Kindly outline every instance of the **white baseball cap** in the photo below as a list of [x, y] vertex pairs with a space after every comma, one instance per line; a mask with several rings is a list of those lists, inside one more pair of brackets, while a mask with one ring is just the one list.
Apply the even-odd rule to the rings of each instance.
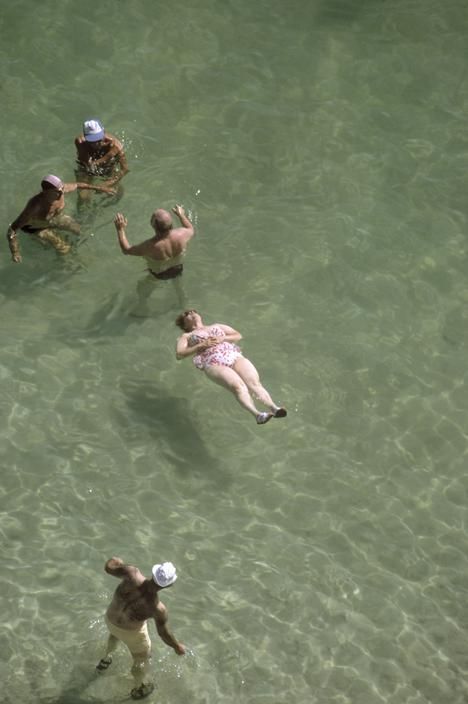
[[92, 119], [84, 122], [83, 125], [83, 133], [86, 141], [91, 142], [102, 140], [104, 137], [104, 129], [101, 123], [97, 120]]
[[169, 562], [163, 562], [165, 563], [157, 564], [153, 565], [152, 570], [152, 574], [154, 582], [159, 586], [163, 588], [171, 585], [175, 582], [177, 578], [176, 569], [173, 563]]

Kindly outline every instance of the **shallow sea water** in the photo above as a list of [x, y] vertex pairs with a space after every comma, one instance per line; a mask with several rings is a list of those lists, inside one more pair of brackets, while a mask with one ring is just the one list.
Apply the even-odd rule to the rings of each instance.
[[[458, 704], [468, 701], [466, 642], [467, 553], [467, 260], [468, 75], [466, 69], [467, 7], [463, 1], [294, 0], [288, 3], [205, 0], [164, 4], [147, 0], [55, 3], [20, 0], [1, 9], [2, 178], [0, 208], [5, 230], [48, 172], [74, 180], [74, 140], [83, 119], [96, 116], [125, 143], [131, 170], [119, 205], [99, 204], [74, 252], [64, 260], [21, 235], [23, 265], [11, 265], [5, 240], [0, 261], [1, 340], [0, 344], [1, 576], [2, 629], [0, 675], [7, 704], [79, 704], [125, 701], [131, 686], [130, 659], [122, 647], [105, 676], [93, 674], [107, 636], [103, 616], [117, 582], [103, 572], [104, 560], [115, 554], [148, 573], [153, 562], [170, 558], [178, 567], [178, 583], [164, 594], [173, 631], [190, 652], [180, 659], [154, 636], [153, 670], [159, 688], [147, 701], [187, 704], [331, 704]], [[130, 242], [148, 237], [151, 210], [183, 203], [198, 227], [183, 277], [184, 299], [209, 321], [225, 322], [242, 331], [244, 353], [255, 362], [274, 398], [288, 407], [289, 417], [260, 428], [224, 393], [187, 362], [174, 360], [178, 298], [172, 284], [163, 285], [149, 298], [149, 317], [135, 318], [136, 285], [144, 270], [140, 261], [122, 257], [111, 221], [117, 209], [127, 214]], [[77, 199], [71, 194], [66, 212], [74, 214]]]

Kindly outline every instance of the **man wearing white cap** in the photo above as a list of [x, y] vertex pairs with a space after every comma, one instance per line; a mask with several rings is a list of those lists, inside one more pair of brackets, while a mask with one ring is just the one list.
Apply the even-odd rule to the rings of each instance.
[[185, 654], [185, 646], [177, 640], [167, 627], [168, 614], [166, 608], [159, 599], [158, 592], [172, 585], [177, 580], [176, 567], [170, 562], [155, 564], [152, 568], [152, 578], [146, 578], [137, 567], [125, 564], [120, 558], [112, 557], [105, 563], [105, 572], [122, 580], [115, 592], [111, 603], [106, 612], [105, 619], [110, 633], [105, 654], [96, 667], [101, 672], [107, 669], [112, 662], [112, 653], [120, 640], [125, 643], [133, 657], [133, 665], [131, 671], [134, 678], [134, 687], [131, 691], [131, 698], [141, 699], [149, 695], [154, 689], [154, 685], [149, 678], [149, 664], [151, 653], [151, 642], [146, 623], [148, 619], [154, 619], [157, 631], [161, 639], [179, 655]]
[[115, 191], [109, 187], [95, 186], [80, 182], [65, 183], [57, 176], [50, 174], [41, 179], [41, 191], [30, 199], [21, 213], [9, 227], [7, 233], [8, 242], [13, 262], [18, 263], [22, 261], [17, 240], [17, 233], [19, 229], [38, 238], [41, 242], [50, 244], [59, 254], [67, 254], [72, 246], [56, 233], [56, 229], [71, 232], [76, 235], [80, 235], [80, 225], [72, 218], [61, 213], [65, 206], [64, 194], [80, 189], [99, 191], [113, 195]]
[[[83, 133], [74, 139], [77, 152], [77, 165], [76, 176], [77, 180], [93, 183], [97, 177], [101, 185], [115, 187], [129, 170], [125, 153], [121, 142], [114, 136], [106, 132], [100, 121], [96, 119], [90, 119], [83, 122]], [[89, 194], [82, 193], [80, 197], [79, 204], [89, 200]]]

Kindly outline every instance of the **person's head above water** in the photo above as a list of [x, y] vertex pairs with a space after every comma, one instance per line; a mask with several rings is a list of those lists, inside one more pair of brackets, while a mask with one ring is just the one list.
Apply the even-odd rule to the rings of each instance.
[[180, 327], [183, 331], [188, 332], [192, 331], [197, 325], [203, 323], [200, 314], [194, 309], [190, 309], [192, 310], [187, 310], [182, 313], [176, 318], [175, 323], [178, 327]]
[[42, 179], [41, 183], [41, 187], [43, 191], [48, 190], [53, 190], [63, 192], [64, 185], [61, 179], [55, 175], [49, 174]]
[[173, 563], [169, 562], [162, 563], [153, 565], [152, 570], [152, 574], [154, 582], [161, 588], [165, 588], [171, 586], [175, 582], [177, 578], [176, 569]]
[[172, 218], [169, 212], [163, 209], [158, 209], [153, 212], [151, 218], [150, 223], [153, 228], [160, 234], [164, 233], [168, 233], [172, 228]]
[[105, 133], [104, 128], [99, 120], [92, 119], [86, 120], [83, 124], [83, 134], [86, 141], [91, 143], [101, 141], [104, 137]]

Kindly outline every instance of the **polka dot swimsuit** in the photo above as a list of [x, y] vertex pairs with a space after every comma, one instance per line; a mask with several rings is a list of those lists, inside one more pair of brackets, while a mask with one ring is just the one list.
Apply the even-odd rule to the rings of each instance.
[[[193, 361], [196, 367], [202, 370], [213, 365], [220, 365], [232, 367], [235, 362], [242, 354], [240, 349], [234, 344], [226, 341], [218, 343], [214, 346], [209, 348], [194, 356]], [[188, 346], [192, 347], [201, 341], [210, 337], [224, 337], [225, 333], [219, 326], [215, 324], [205, 329], [191, 333], [188, 339]]]

